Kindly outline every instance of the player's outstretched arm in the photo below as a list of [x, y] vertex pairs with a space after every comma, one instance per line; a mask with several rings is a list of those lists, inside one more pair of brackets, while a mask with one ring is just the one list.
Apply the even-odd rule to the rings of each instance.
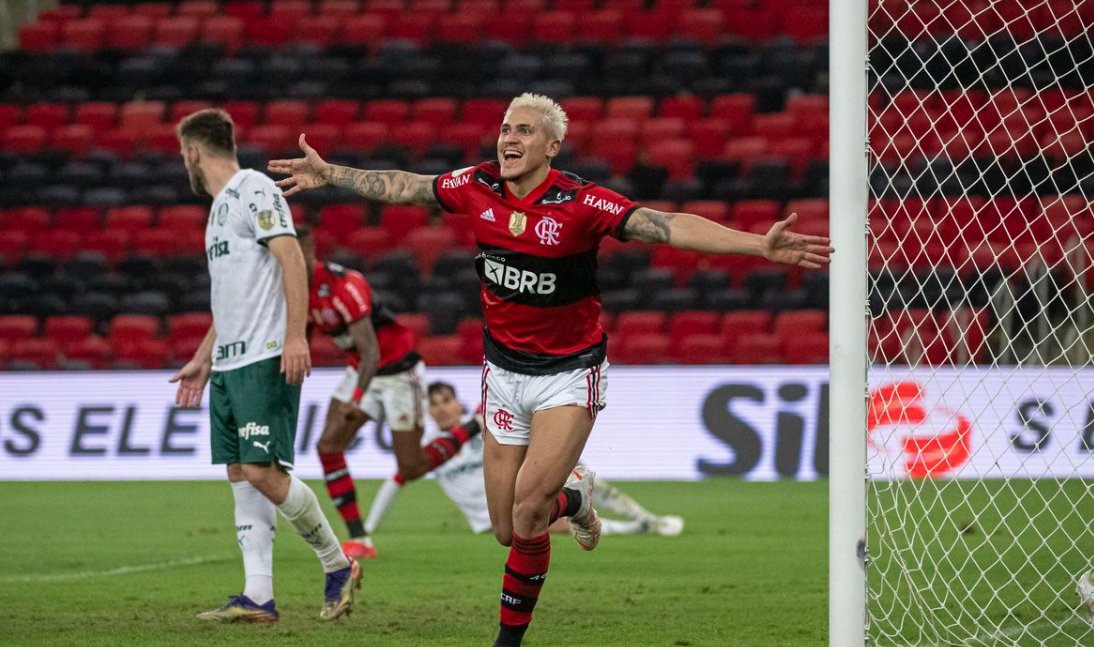
[[361, 170], [326, 163], [306, 142], [305, 135], [300, 134], [299, 146], [306, 155], [302, 158], [269, 161], [268, 171], [290, 176], [275, 183], [284, 189], [284, 195], [288, 197], [300, 191], [329, 185], [352, 190], [368, 199], [389, 204], [431, 206], [438, 204], [432, 188], [434, 177], [399, 171], [375, 171]]
[[170, 379], [168, 383], [179, 383], [175, 401], [177, 405], [186, 408], [196, 408], [200, 406], [204, 388], [210, 376], [212, 364], [212, 354], [216, 337], [215, 328], [211, 326], [201, 344], [190, 361], [184, 366]]
[[279, 236], [268, 240], [268, 246], [271, 253], [282, 267], [284, 289], [287, 306], [287, 326], [281, 358], [281, 372], [285, 374], [286, 382], [290, 384], [301, 384], [306, 376], [310, 375], [311, 364], [309, 348], [306, 337], [308, 290], [307, 272], [304, 257], [296, 238], [292, 236]]
[[683, 249], [714, 254], [737, 254], [763, 256], [771, 261], [815, 269], [829, 263], [833, 249], [828, 238], [798, 234], [789, 230], [797, 218], [796, 214], [774, 224], [765, 236], [730, 229], [697, 215], [682, 213], [667, 213], [647, 208], [639, 208], [628, 219], [624, 232], [628, 239], [667, 244]]

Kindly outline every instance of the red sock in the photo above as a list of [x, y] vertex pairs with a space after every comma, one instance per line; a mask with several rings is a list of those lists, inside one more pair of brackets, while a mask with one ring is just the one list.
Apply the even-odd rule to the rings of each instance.
[[360, 537], [366, 535], [357, 502], [355, 486], [347, 466], [344, 453], [318, 453], [324, 471], [327, 490], [332, 500], [346, 524], [352, 537]]
[[505, 568], [501, 598], [500, 617], [503, 633], [507, 627], [519, 628], [519, 633], [523, 635], [523, 630], [531, 621], [533, 612], [549, 566], [550, 558], [550, 534], [545, 534], [531, 539], [524, 539], [514, 534], [511, 548]]
[[553, 524], [557, 520], [562, 517], [569, 517], [576, 513], [580, 507], [581, 502], [580, 498], [580, 494], [576, 489], [570, 488], [563, 488], [558, 495], [552, 506], [549, 519], [549, 523]]

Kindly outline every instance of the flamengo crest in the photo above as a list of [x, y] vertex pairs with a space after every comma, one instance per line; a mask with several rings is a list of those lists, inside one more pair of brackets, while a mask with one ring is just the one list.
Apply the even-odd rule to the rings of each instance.
[[535, 232], [543, 245], [557, 245], [560, 243], [559, 239], [560, 231], [562, 224], [550, 217], [543, 217], [535, 227]]

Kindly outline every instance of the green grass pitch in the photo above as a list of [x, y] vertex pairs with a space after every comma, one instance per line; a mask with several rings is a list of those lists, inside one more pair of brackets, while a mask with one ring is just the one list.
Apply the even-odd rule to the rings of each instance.
[[[381, 559], [365, 564], [365, 583], [352, 618], [327, 625], [316, 619], [322, 596], [322, 573], [311, 549], [282, 520], [275, 547], [275, 594], [283, 618], [276, 627], [224, 626], [198, 622], [193, 614], [219, 605], [242, 588], [242, 566], [234, 536], [230, 487], [217, 482], [84, 482], [76, 483], [0, 483], [0, 646], [200, 646], [361, 645], [380, 647], [439, 645], [487, 647], [495, 636], [502, 568], [507, 552], [489, 536], [472, 536], [459, 513], [432, 481], [408, 486], [377, 536]], [[676, 646], [811, 647], [825, 644], [827, 628], [827, 483], [750, 483], [734, 480], [711, 480], [697, 483], [619, 483], [651, 511], [684, 515], [688, 526], [681, 538], [605, 537], [593, 553], [583, 553], [569, 536], [555, 536], [550, 573], [524, 645], [528, 647]], [[345, 533], [319, 482], [311, 484], [340, 535]], [[359, 482], [359, 498], [367, 507], [378, 482]]]

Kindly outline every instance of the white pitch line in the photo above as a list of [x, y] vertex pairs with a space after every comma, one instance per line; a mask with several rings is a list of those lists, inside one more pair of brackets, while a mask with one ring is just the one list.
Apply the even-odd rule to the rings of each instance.
[[41, 583], [66, 582], [105, 577], [111, 577], [136, 573], [165, 570], [181, 567], [228, 561], [234, 557], [226, 555], [182, 558], [158, 563], [118, 567], [113, 569], [97, 571], [83, 571], [36, 575], [32, 574], [24, 575], [0, 577], [0, 583]]

